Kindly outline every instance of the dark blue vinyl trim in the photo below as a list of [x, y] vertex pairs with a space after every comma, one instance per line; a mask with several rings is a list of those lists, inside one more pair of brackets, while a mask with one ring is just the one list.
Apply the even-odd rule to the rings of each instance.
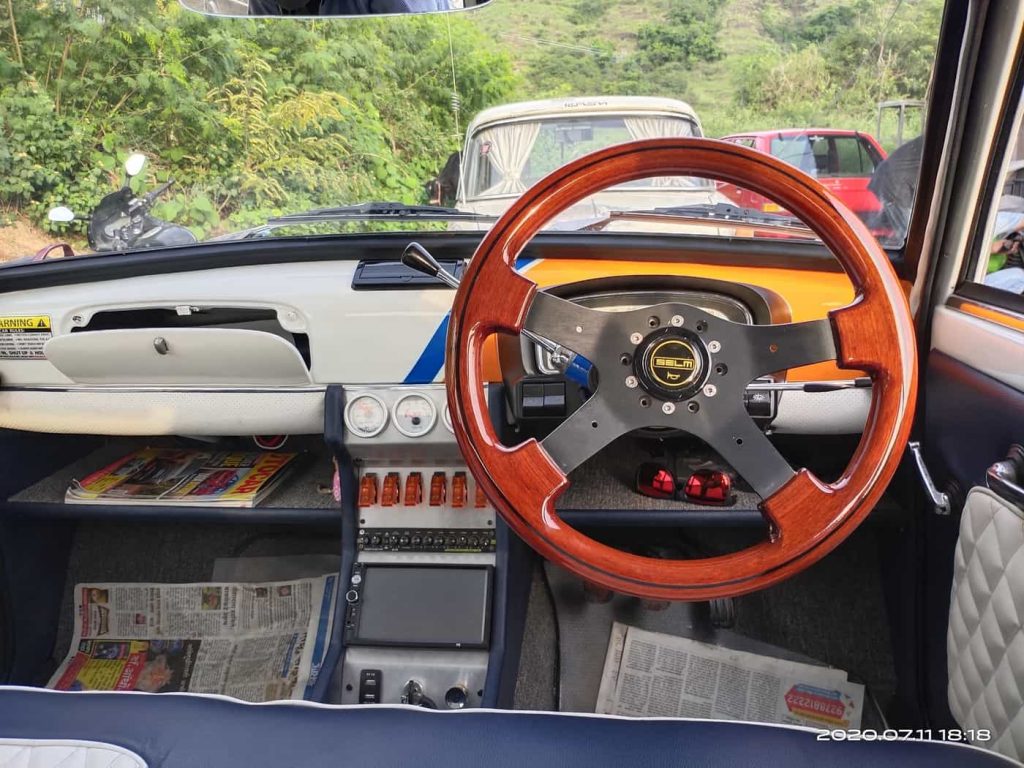
[[17, 519], [60, 520], [130, 520], [134, 522], [152, 521], [169, 522], [203, 522], [249, 524], [297, 524], [338, 525], [342, 518], [337, 508], [276, 508], [266, 507], [244, 508], [217, 508], [129, 505], [90, 505], [38, 502], [4, 502], [0, 506], [3, 516]]
[[761, 768], [765, 766], [851, 768], [993, 768], [1017, 764], [994, 753], [947, 742], [833, 741], [819, 740], [815, 731], [787, 727], [724, 721], [619, 718], [535, 713], [461, 711], [439, 712], [407, 707], [320, 707], [298, 704], [249, 705], [231, 700], [174, 694], [78, 693], [0, 689], [0, 737], [91, 740], [114, 744], [135, 752], [150, 766], [165, 768], [212, 766], [219, 768], [335, 768], [339, 766], [441, 768], [457, 765], [503, 768], [702, 768]]
[[355, 544], [358, 525], [356, 474], [354, 463], [344, 443], [344, 425], [343, 416], [345, 405], [344, 387], [338, 385], [330, 385], [325, 395], [324, 438], [336, 462], [341, 492], [341, 560], [339, 568], [338, 596], [330, 645], [322, 666], [323, 671], [313, 689], [312, 701], [327, 701], [336, 675], [340, 679], [344, 656], [344, 627], [347, 604], [344, 598], [356, 558]]

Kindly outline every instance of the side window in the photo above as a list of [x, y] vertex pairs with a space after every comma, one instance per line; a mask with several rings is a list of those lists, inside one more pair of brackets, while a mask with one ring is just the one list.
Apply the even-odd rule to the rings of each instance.
[[1024, 295], [1024, 137], [1019, 114], [1013, 126], [992, 200], [994, 211], [990, 212], [988, 236], [982, 243], [976, 268], [973, 273], [973, 282], [1001, 290], [1018, 297]]

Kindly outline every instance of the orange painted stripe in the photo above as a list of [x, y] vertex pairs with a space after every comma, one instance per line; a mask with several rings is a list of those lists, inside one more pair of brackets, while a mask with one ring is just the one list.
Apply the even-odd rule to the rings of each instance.
[[1024, 318], [992, 307], [977, 304], [967, 301], [961, 301], [956, 308], [965, 313], [1018, 331], [1024, 331]]

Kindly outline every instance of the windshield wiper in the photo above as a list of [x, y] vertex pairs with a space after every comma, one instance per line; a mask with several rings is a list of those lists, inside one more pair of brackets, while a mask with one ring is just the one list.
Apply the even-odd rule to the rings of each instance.
[[787, 214], [780, 214], [761, 211], [750, 208], [743, 208], [727, 203], [720, 202], [712, 204], [695, 204], [678, 206], [653, 208], [642, 212], [663, 215], [700, 217], [704, 219], [776, 226], [798, 227], [807, 229], [806, 225], [797, 217]]
[[455, 208], [441, 206], [409, 204], [398, 202], [369, 202], [360, 204], [316, 209], [277, 217], [268, 220], [267, 225], [275, 225], [322, 221], [347, 220], [386, 220], [390, 221], [413, 220], [497, 220], [495, 216], [464, 211]]
[[704, 225], [719, 223], [726, 226], [740, 224], [769, 229], [798, 237], [817, 236], [799, 219], [791, 215], [770, 213], [719, 202], [721, 203], [695, 204], [644, 209], [612, 211], [602, 218], [588, 223], [579, 228], [582, 231], [601, 231], [617, 220], [648, 222], [662, 220], [684, 223], [691, 222]]

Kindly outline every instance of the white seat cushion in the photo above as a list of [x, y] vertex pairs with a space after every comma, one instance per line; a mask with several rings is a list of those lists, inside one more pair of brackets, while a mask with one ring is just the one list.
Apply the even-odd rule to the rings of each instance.
[[35, 739], [0, 739], [0, 768], [146, 768], [146, 762], [133, 752], [118, 746], [92, 741]]
[[979, 744], [1018, 760], [1024, 755], [1024, 698], [1021, 693], [1024, 680], [1024, 632], [1021, 627], [1024, 614], [1024, 520], [1019, 512], [986, 488], [975, 488], [970, 492], [962, 518], [956, 551], [947, 643], [949, 705], [954, 716], [964, 729], [990, 729], [993, 741]]

